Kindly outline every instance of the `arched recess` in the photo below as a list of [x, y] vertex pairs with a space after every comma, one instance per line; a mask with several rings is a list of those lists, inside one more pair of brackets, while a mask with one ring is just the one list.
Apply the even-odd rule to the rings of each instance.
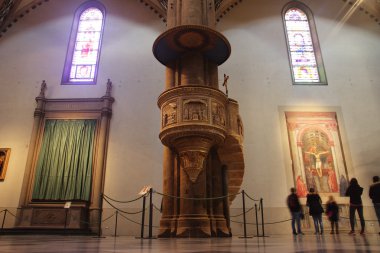
[[[112, 114], [112, 106], [114, 99], [111, 95], [111, 82], [108, 80], [106, 93], [102, 98], [49, 99], [45, 98], [46, 82], [42, 83], [40, 95], [36, 98], [37, 104], [34, 114], [34, 121], [20, 198], [16, 222], [16, 227], [37, 229], [42, 228], [67, 229], [89, 229], [93, 232], [98, 232], [98, 223], [101, 216], [102, 200], [102, 194], [104, 186], [104, 180], [109, 128]], [[92, 148], [94, 152], [86, 159], [92, 159], [88, 174], [90, 178], [87, 183], [88, 190], [84, 197], [78, 197], [71, 195], [58, 196], [54, 195], [40, 195], [36, 189], [36, 176], [41, 168], [39, 166], [41, 156], [44, 146], [44, 136], [46, 133], [45, 128], [49, 121], [89, 121], [95, 124]], [[66, 166], [61, 164], [62, 157], [59, 156], [53, 163], [52, 170], [61, 169], [57, 173], [65, 173]], [[73, 149], [67, 156], [79, 156], [81, 146], [84, 144], [80, 143], [76, 150]], [[60, 185], [56, 187], [66, 187], [65, 190], [73, 190], [72, 186], [64, 186]], [[46, 173], [38, 173], [41, 177], [47, 176]], [[68, 143], [74, 139], [65, 139]], [[74, 177], [76, 177], [74, 167]]]
[[285, 5], [282, 11], [282, 15], [286, 40], [293, 84], [310, 84], [327, 85], [327, 80], [325, 71], [315, 23], [311, 10], [304, 4], [298, 1], [292, 1]]

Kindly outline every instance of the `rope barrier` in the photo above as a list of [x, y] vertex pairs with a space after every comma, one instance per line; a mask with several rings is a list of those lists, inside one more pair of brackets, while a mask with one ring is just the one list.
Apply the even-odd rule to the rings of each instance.
[[259, 202], [261, 200], [257, 200], [251, 197], [246, 193], [244, 191], [245, 196], [246, 196], [253, 201]]
[[112, 201], [119, 203], [129, 203], [134, 202], [144, 197], [144, 195], [142, 195], [132, 200], [124, 201], [122, 201], [116, 200], [104, 194], [103, 195], [104, 197]]
[[11, 216], [16, 217], [16, 215], [15, 215], [11, 212], [8, 210], [7, 211]]
[[157, 207], [157, 206], [153, 204], [153, 207], [161, 213], [162, 213], [161, 209]]
[[[264, 223], [264, 225], [269, 225], [281, 223], [291, 221], [291, 219], [286, 219], [288, 220], [285, 220], [273, 222]], [[252, 223], [246, 222], [246, 224], [251, 225], [262, 225], [262, 223]], [[240, 224], [244, 224], [245, 223], [237, 221], [231, 220], [230, 220], [231, 222]]]
[[104, 222], [113, 217], [114, 216], [116, 215], [114, 214], [113, 214], [107, 218], [101, 221]]
[[251, 211], [255, 208], [253, 207], [249, 209], [248, 210], [237, 215], [231, 215], [228, 217], [238, 217]]
[[15, 215], [7, 209], [4, 209], [0, 211], [0, 215], [2, 212], [6, 212], [10, 214], [11, 216], [16, 217], [16, 215]]
[[240, 194], [242, 192], [240, 192], [236, 194], [227, 195], [218, 197], [201, 198], [182, 197], [175, 196], [162, 193], [155, 191], [154, 192], [154, 193], [158, 193], [157, 194], [162, 196], [174, 198], [179, 199], [196, 200], [213, 200], [227, 198], [232, 196], [236, 196]]
[[[378, 220], [368, 220], [364, 219], [365, 222], [378, 222]], [[340, 216], [340, 218], [345, 219], [349, 219], [347, 220], [351, 219], [348, 217], [344, 217]], [[360, 219], [355, 219], [356, 221], [360, 221]]]
[[[127, 217], [122, 214], [119, 214], [120, 216], [131, 222], [141, 226], [142, 224], [131, 219]], [[149, 227], [149, 225], [144, 225], [144, 227]], [[151, 226], [157, 228], [159, 227], [157, 226]]]
[[104, 199], [110, 206], [119, 211], [123, 213], [130, 214], [138, 214], [143, 212], [143, 210], [141, 210], [137, 212], [130, 212], [124, 211], [118, 208], [112, 204], [106, 199], [104, 197]]

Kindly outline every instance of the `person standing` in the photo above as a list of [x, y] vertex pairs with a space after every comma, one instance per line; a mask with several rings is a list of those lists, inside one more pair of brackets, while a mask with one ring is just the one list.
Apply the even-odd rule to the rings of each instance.
[[314, 222], [315, 232], [315, 234], [323, 234], [322, 214], [324, 211], [322, 206], [321, 203], [322, 202], [320, 197], [319, 194], [315, 193], [314, 187], [309, 189], [309, 193], [307, 196], [307, 200], [306, 204], [309, 208], [309, 213], [312, 217]]
[[[372, 200], [377, 218], [380, 227], [380, 181], [379, 176], [374, 176], [373, 179], [373, 183], [370, 187], [369, 192], [369, 196]], [[379, 233], [380, 235], [380, 232]]]
[[[296, 189], [295, 188], [291, 188], [290, 190], [291, 194], [287, 196], [287, 205], [290, 211], [292, 217], [291, 222], [292, 229], [293, 233], [293, 235], [297, 235], [298, 234], [303, 235], [303, 233], [301, 229], [301, 222], [302, 208], [297, 195], [296, 193]], [[297, 225], [297, 231], [295, 226], [295, 225]]]
[[360, 235], [364, 235], [365, 233], [365, 223], [363, 213], [363, 208], [361, 196], [363, 192], [363, 188], [359, 185], [357, 180], [356, 178], [352, 178], [346, 191], [345, 195], [350, 197], [350, 205], [349, 209], [350, 221], [351, 231], [348, 233], [351, 235], [355, 235], [355, 231], [354, 227], [355, 223], [355, 211], [357, 211], [360, 219], [361, 229]]
[[335, 234], [339, 234], [338, 224], [339, 218], [339, 207], [332, 196], [330, 195], [328, 200], [326, 204], [326, 214], [331, 224], [331, 230], [330, 234], [334, 234], [334, 225], [335, 227]]

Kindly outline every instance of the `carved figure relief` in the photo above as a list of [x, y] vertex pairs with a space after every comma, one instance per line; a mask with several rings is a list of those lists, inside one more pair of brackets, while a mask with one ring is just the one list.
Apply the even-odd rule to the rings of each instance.
[[207, 103], [205, 100], [197, 99], [192, 99], [190, 100], [184, 100], [183, 105], [183, 120], [186, 121], [207, 121], [208, 119], [208, 112]]
[[162, 112], [162, 127], [164, 127], [166, 126], [177, 122], [177, 103], [175, 102], [171, 102], [173, 103], [169, 103], [163, 107]]
[[225, 110], [224, 106], [216, 102], [212, 102], [212, 115], [213, 123], [217, 125], [225, 126], [226, 122], [225, 121]]
[[188, 176], [191, 182], [195, 183], [197, 179], [203, 168], [203, 164], [205, 159], [207, 155], [206, 153], [198, 151], [187, 151], [180, 154], [181, 164], [184, 170]]

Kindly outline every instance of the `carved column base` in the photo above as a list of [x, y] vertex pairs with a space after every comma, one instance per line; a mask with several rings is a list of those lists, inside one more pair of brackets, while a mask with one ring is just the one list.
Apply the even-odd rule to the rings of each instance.
[[174, 237], [176, 233], [176, 219], [171, 217], [162, 217], [160, 221], [160, 227], [158, 233], [158, 237], [161, 238], [167, 238]]
[[193, 237], [200, 238], [207, 238], [212, 236], [211, 231], [209, 218], [205, 216], [189, 215], [187, 216], [183, 216], [178, 219], [178, 226], [177, 230], [176, 237], [180, 237], [185, 238], [190, 237], [195, 238]]
[[227, 224], [227, 222], [224, 216], [213, 216], [215, 217], [211, 218], [212, 230], [212, 236], [219, 237], [231, 237], [231, 232]]

